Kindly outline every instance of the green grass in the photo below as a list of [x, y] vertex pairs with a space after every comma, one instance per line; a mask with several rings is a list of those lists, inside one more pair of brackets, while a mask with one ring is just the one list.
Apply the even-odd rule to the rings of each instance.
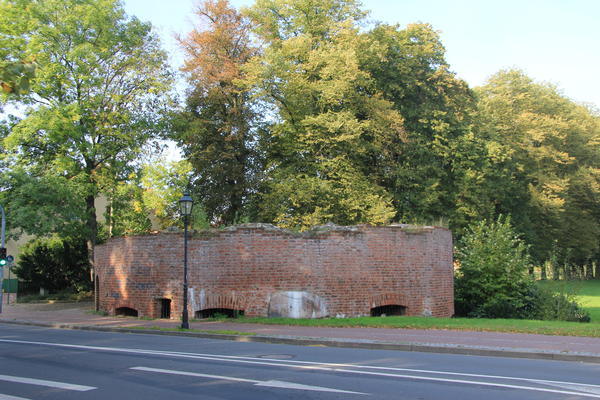
[[576, 300], [582, 308], [589, 312], [591, 318], [591, 322], [600, 324], [600, 280], [585, 280], [581, 281], [539, 281], [539, 284], [555, 290], [573, 294]]
[[128, 327], [125, 329], [148, 330], [153, 330], [169, 332], [174, 332], [172, 331], [181, 332], [208, 333], [213, 334], [236, 335], [249, 336], [253, 336], [257, 333], [249, 332], [242, 332], [231, 330], [209, 330], [187, 329], [183, 329], [180, 327], [171, 327], [149, 326], [135, 326], [133, 327]]
[[[555, 290], [572, 294], [582, 307], [589, 312], [592, 319], [591, 323], [505, 319], [438, 318], [424, 317], [409, 317], [405, 316], [391, 317], [326, 318], [322, 319], [261, 318], [239, 318], [231, 321], [246, 323], [324, 327], [362, 327], [385, 328], [426, 329], [437, 329], [523, 333], [554, 335], [577, 336], [600, 337], [600, 281], [578, 281], [562, 282], [546, 281], [539, 283]], [[224, 319], [210, 319], [222, 321]]]
[[311, 326], [318, 327], [352, 327], [426, 329], [439, 329], [477, 331], [543, 334], [550, 335], [581, 336], [600, 337], [600, 324], [594, 323], [565, 322], [561, 321], [543, 321], [508, 319], [489, 319], [447, 318], [417, 317], [399, 316], [397, 317], [371, 317], [308, 319], [272, 318], [244, 318], [236, 319], [235, 322], [281, 325]]
[[96, 315], [103, 316], [107, 316], [109, 315], [106, 311], [96, 310], [87, 310], [85, 313], [89, 315]]

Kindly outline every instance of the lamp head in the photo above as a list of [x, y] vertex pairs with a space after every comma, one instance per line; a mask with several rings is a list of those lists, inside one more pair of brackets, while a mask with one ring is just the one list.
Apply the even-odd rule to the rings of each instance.
[[179, 201], [179, 203], [180, 211], [183, 216], [187, 216], [191, 215], [193, 204], [193, 200], [189, 193], [185, 192], [183, 196]]

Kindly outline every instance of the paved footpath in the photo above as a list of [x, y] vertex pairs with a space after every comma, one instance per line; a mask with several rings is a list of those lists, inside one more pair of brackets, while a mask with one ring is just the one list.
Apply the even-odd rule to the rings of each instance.
[[[231, 322], [191, 321], [192, 332], [174, 331], [181, 323], [176, 320], [148, 320], [129, 317], [109, 317], [97, 315], [91, 312], [92, 303], [56, 303], [54, 304], [26, 304], [4, 305], [0, 318], [0, 323], [16, 323], [70, 329], [90, 329], [139, 333], [170, 334], [227, 339], [231, 340], [312, 345], [417, 351], [479, 355], [535, 358], [591, 362], [600, 363], [600, 338], [464, 331], [403, 329], [389, 328], [342, 328], [308, 327], [252, 324]], [[211, 331], [233, 331], [247, 334], [233, 334], [211, 333]], [[158, 331], [152, 327], [173, 328], [172, 332]], [[149, 330], [139, 329], [145, 327]]]

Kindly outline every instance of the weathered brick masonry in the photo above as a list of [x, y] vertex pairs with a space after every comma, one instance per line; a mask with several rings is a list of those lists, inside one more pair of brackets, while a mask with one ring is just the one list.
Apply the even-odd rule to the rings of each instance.
[[[328, 226], [302, 233], [296, 233], [262, 224], [242, 225], [224, 230], [195, 233], [189, 240], [189, 311], [192, 316], [202, 310], [215, 309], [243, 310], [246, 316], [282, 315], [296, 317], [350, 316], [369, 315], [373, 308], [389, 305], [404, 306], [407, 315], [451, 316], [453, 312], [452, 232], [443, 228], [400, 226], [377, 227], [365, 226], [346, 227]], [[113, 238], [96, 248], [95, 255], [100, 309], [114, 314], [118, 308], [125, 307], [137, 310], [140, 316], [159, 317], [167, 301], [173, 318], [179, 318], [182, 309], [183, 233], [161, 233], [154, 235]]]

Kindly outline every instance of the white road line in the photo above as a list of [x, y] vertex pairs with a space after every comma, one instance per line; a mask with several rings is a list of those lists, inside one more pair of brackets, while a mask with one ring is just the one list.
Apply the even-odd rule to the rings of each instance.
[[326, 392], [341, 393], [363, 395], [368, 395], [370, 394], [359, 392], [349, 391], [324, 387], [307, 385], [290, 382], [274, 380], [267, 381], [263, 381], [254, 385], [257, 386], [279, 388], [297, 390], [304, 390]]
[[[528, 390], [534, 390], [577, 395], [598, 398], [597, 390], [600, 390], [600, 385], [572, 382], [547, 380], [507, 376], [461, 373], [453, 372], [363, 365], [334, 363], [323, 363], [307, 361], [284, 360], [259, 358], [239, 356], [217, 355], [198, 353], [177, 352], [92, 346], [55, 343], [0, 339], [0, 342], [39, 345], [79, 349], [138, 354], [145, 354], [193, 359], [197, 359], [232, 362], [248, 364], [307, 369], [385, 376], [410, 379], [431, 380], [488, 386], [507, 387]], [[550, 389], [471, 380], [436, 378], [417, 375], [395, 374], [375, 371], [392, 371], [434, 375], [456, 376], [487, 379], [519, 381], [565, 388], [586, 392], [591, 394], [567, 391], [558, 391]], [[360, 370], [374, 370], [372, 372]]]
[[596, 394], [600, 394], [600, 385], [572, 382], [547, 380], [531, 378], [526, 378], [510, 376], [491, 375], [428, 370], [391, 367], [385, 367], [354, 364], [327, 363], [306, 361], [290, 360], [284, 360], [264, 358], [258, 358], [238, 356], [215, 355], [196, 353], [168, 352], [163, 352], [166, 354], [177, 355], [188, 358], [194, 358], [210, 360], [220, 360], [227, 359], [238, 362], [265, 365], [287, 366], [294, 368], [325, 370], [336, 371], [338, 367], [347, 368], [366, 369], [386, 371], [391, 371], [421, 373], [435, 375], [444, 375], [503, 380], [508, 380], [519, 381], [563, 387], [574, 390], [581, 390]]
[[49, 387], [62, 389], [76, 391], [87, 391], [91, 390], [96, 389], [96, 387], [86, 386], [66, 383], [62, 382], [45, 380], [30, 378], [14, 376], [4, 375], [0, 375], [0, 381], [4, 381], [17, 383], [21, 383], [35, 385]]
[[574, 390], [582, 391], [593, 394], [600, 395], [600, 389], [594, 388], [582, 387], [581, 385], [565, 384], [549, 383], [545, 383], [545, 384], [550, 386], [559, 387], [563, 389]]
[[300, 384], [291, 382], [273, 380], [263, 381], [241, 378], [225, 376], [205, 374], [193, 372], [185, 371], [161, 369], [145, 367], [132, 367], [129, 369], [150, 372], [198, 377], [220, 380], [224, 380], [254, 384], [255, 386], [279, 388], [297, 390], [303, 390], [340, 393], [355, 394], [365, 395], [367, 393], [356, 392], [324, 387]]
[[14, 396], [3, 394], [0, 393], [0, 400], [31, 400], [26, 398]]
[[205, 374], [193, 372], [174, 370], [163, 369], [144, 367], [132, 367], [128, 369], [149, 372], [154, 372], [158, 373], [178, 375], [198, 377], [221, 380], [226, 380], [240, 382], [256, 384], [261, 382], [261, 381], [242, 378], [222, 376], [216, 375]]
[[465, 384], [469, 385], [495, 387], [505, 388], [552, 393], [564, 394], [595, 398], [600, 399], [600, 395], [599, 395], [570, 391], [549, 389], [545, 388], [516, 385], [505, 384], [493, 382], [463, 380], [457, 379], [451, 379], [413, 375], [406, 375], [386, 373], [376, 372], [362, 371], [339, 369], [333, 369], [337, 372], [343, 372], [355, 374], [370, 375], [391, 377], [404, 379], [408, 379], [430, 381]]

